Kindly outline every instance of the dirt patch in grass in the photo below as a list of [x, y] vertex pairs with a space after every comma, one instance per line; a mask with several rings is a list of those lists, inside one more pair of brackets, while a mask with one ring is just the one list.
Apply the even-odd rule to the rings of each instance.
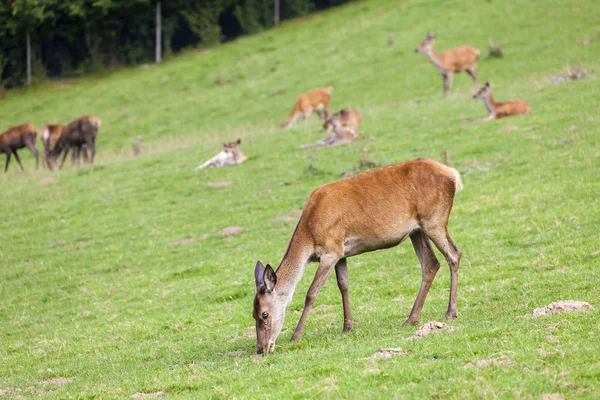
[[0, 397], [15, 393], [18, 393], [22, 392], [22, 389], [18, 388], [12, 388], [8, 387], [10, 388], [0, 389]]
[[273, 191], [269, 188], [262, 190], [258, 192], [254, 193], [254, 196], [259, 197], [264, 195], [267, 194], [271, 193]]
[[535, 317], [550, 315], [560, 314], [574, 312], [585, 312], [591, 310], [592, 306], [588, 302], [569, 300], [563, 300], [565, 301], [554, 302], [545, 307], [535, 309], [530, 316]]
[[246, 350], [240, 349], [238, 350], [222, 353], [217, 353], [217, 357], [238, 357], [247, 353]]
[[487, 367], [492, 365], [497, 366], [513, 366], [515, 363], [507, 358], [506, 356], [502, 355], [501, 357], [494, 359], [474, 360], [476, 361], [468, 362], [462, 366], [466, 369], [476, 367], [480, 368]]
[[510, 125], [499, 129], [498, 132], [501, 133], [508, 132], [512, 131], [519, 130], [519, 127], [514, 125]]
[[51, 177], [45, 177], [47, 178], [43, 178], [39, 181], [38, 182], [39, 185], [45, 185], [52, 184], [56, 182], [56, 179]]
[[204, 240], [211, 236], [209, 235], [211, 234], [204, 234], [200, 237], [188, 238], [172, 242], [171, 244], [174, 245], [187, 245], [195, 242]]
[[207, 186], [213, 188], [218, 188], [227, 187], [232, 185], [232, 181], [220, 181], [218, 182], [213, 182], [207, 183]]
[[407, 355], [409, 353], [399, 348], [382, 348], [381, 350], [375, 353], [370, 357], [368, 358], [373, 359], [388, 359], [394, 357]]
[[539, 397], [539, 400], [561, 400], [565, 399], [565, 396], [563, 394], [557, 393], [552, 393], [550, 394], [544, 394]]
[[225, 228], [218, 232], [218, 234], [222, 237], [223, 237], [240, 234], [243, 230], [243, 228], [238, 226], [231, 226], [233, 227], [229, 227]]
[[43, 381], [41, 381], [42, 384], [47, 385], [55, 385], [57, 386], [67, 384], [72, 382], [74, 378], [70, 378], [58, 377], [57, 378], [53, 378]]
[[136, 393], [131, 396], [131, 398], [138, 399], [144, 399], [157, 398], [165, 396], [167, 394], [163, 391], [157, 391], [159, 392], [145, 393]]
[[413, 337], [418, 338], [423, 338], [431, 334], [436, 333], [442, 331], [451, 331], [455, 328], [444, 323], [439, 322], [435, 321], [430, 321], [421, 326], [419, 329], [417, 329], [413, 335]]

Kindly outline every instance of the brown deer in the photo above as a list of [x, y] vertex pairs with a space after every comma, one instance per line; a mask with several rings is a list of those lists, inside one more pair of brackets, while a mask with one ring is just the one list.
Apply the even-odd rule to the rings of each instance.
[[27, 147], [32, 152], [36, 159], [36, 169], [39, 169], [39, 153], [35, 145], [38, 130], [34, 125], [28, 124], [24, 124], [9, 129], [1, 134], [0, 135], [0, 153], [6, 153], [6, 162], [4, 172], [6, 174], [10, 161], [12, 155], [14, 155], [22, 171], [25, 171], [17, 153], [17, 150]]
[[488, 117], [476, 120], [471, 122], [482, 122], [512, 116], [526, 114], [530, 112], [531, 108], [527, 102], [523, 100], [515, 100], [503, 102], [496, 102], [493, 96], [489, 82], [486, 82], [484, 86], [472, 97], [475, 99], [482, 99], [489, 113]]
[[287, 119], [280, 127], [286, 128], [291, 127], [299, 116], [302, 116], [304, 120], [308, 119], [313, 111], [315, 111], [320, 119], [322, 119], [322, 111], [329, 113], [330, 102], [333, 88], [331, 85], [325, 88], [320, 88], [309, 91], [299, 96], [296, 101], [294, 106]]
[[465, 71], [473, 78], [473, 92], [476, 88], [477, 76], [476, 68], [480, 53], [478, 49], [468, 46], [461, 46], [439, 54], [434, 53], [434, 43], [435, 37], [427, 33], [426, 37], [414, 51], [418, 53], [425, 53], [431, 62], [442, 76], [444, 80], [444, 96], [448, 96], [451, 88], [454, 73]]
[[238, 141], [226, 143], [222, 143], [224, 149], [216, 155], [202, 164], [196, 167], [195, 170], [203, 169], [209, 167], [225, 167], [239, 164], [245, 161], [247, 157], [242, 151], [239, 146], [241, 143], [241, 139], [236, 140]]
[[[53, 148], [50, 150], [45, 151], [46, 159], [50, 170], [54, 170], [57, 158], [63, 153], [63, 157], [59, 168], [62, 168], [70, 150], [72, 154], [72, 162], [73, 166], [77, 166], [79, 162], [80, 153], [83, 153], [84, 162], [93, 164], [96, 151], [96, 139], [102, 123], [100, 119], [94, 116], [87, 115], [77, 119], [64, 126]], [[88, 160], [88, 151], [90, 152]]]
[[329, 124], [328, 128], [333, 130], [333, 133], [325, 139], [320, 140], [315, 144], [310, 144], [299, 146], [303, 149], [310, 149], [322, 147], [337, 146], [345, 144], [352, 144], [358, 139], [359, 133], [353, 125], [342, 125], [341, 119], [335, 118], [330, 118], [326, 124]]
[[324, 122], [323, 129], [327, 132], [331, 132], [334, 126], [332, 121], [337, 120], [344, 127], [351, 128], [354, 132], [358, 126], [363, 123], [362, 116], [358, 110], [351, 108], [340, 109], [337, 113], [330, 115], [326, 112], [325, 124]]
[[40, 136], [42, 143], [44, 147], [44, 151], [42, 154], [42, 165], [47, 164], [46, 155], [53, 149], [61, 134], [63, 129], [63, 125], [57, 124], [47, 124], [42, 130]]
[[393, 247], [410, 237], [422, 269], [422, 282], [412, 310], [404, 325], [417, 324], [427, 294], [440, 265], [432, 249], [430, 239], [445, 257], [450, 267], [450, 296], [446, 319], [457, 317], [456, 303], [459, 265], [461, 252], [448, 234], [447, 227], [456, 192], [463, 188], [458, 171], [431, 160], [417, 159], [375, 169], [332, 183], [321, 186], [314, 190], [307, 201], [278, 269], [274, 271], [270, 265], [264, 266], [259, 260], [255, 268], [256, 292], [253, 309], [257, 333], [257, 353], [271, 352], [283, 325], [286, 307], [291, 301], [295, 289], [308, 263], [318, 261], [319, 265], [306, 297], [304, 310], [291, 340], [299, 340], [314, 301], [331, 272], [335, 269], [339, 288], [341, 292], [344, 314], [344, 332], [353, 329], [348, 288], [347, 258], [367, 252]]

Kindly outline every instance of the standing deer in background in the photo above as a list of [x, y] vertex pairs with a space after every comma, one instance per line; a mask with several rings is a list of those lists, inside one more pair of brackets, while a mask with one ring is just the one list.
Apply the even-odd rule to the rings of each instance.
[[529, 104], [523, 100], [515, 100], [503, 102], [495, 102], [489, 83], [487, 81], [484, 86], [472, 97], [475, 99], [482, 99], [489, 113], [488, 117], [472, 121], [473, 122], [482, 122], [512, 116], [526, 114], [531, 111]]
[[[50, 170], [54, 170], [57, 158], [64, 152], [62, 160], [59, 168], [62, 168], [69, 152], [72, 151], [72, 165], [75, 166], [79, 165], [79, 161], [80, 153], [83, 153], [84, 162], [93, 164], [96, 151], [96, 139], [102, 123], [100, 119], [94, 116], [87, 115], [77, 119], [64, 126], [54, 146], [51, 150], [45, 151], [46, 159]], [[88, 150], [90, 153], [88, 159]]]
[[431, 62], [443, 77], [444, 81], [444, 96], [448, 96], [451, 88], [454, 73], [465, 71], [473, 78], [473, 92], [476, 88], [477, 76], [476, 68], [480, 54], [479, 50], [469, 46], [461, 46], [439, 54], [435, 53], [433, 49], [435, 37], [427, 33], [425, 40], [414, 50], [418, 53], [425, 53]]
[[6, 162], [4, 171], [6, 174], [10, 161], [11, 155], [14, 155], [22, 171], [25, 171], [16, 150], [26, 147], [32, 152], [36, 159], [36, 169], [39, 169], [39, 153], [35, 145], [37, 134], [37, 129], [34, 125], [28, 124], [21, 125], [11, 128], [1, 134], [0, 135], [0, 153], [6, 153]]
[[326, 88], [320, 88], [309, 91], [299, 96], [296, 101], [294, 106], [287, 119], [280, 127], [286, 128], [291, 127], [299, 116], [302, 116], [304, 120], [308, 119], [313, 111], [316, 112], [320, 119], [322, 119], [322, 112], [330, 113], [329, 112], [331, 97], [333, 86], [329, 86]]
[[256, 292], [253, 309], [257, 333], [257, 353], [271, 352], [283, 325], [286, 307], [291, 301], [295, 289], [308, 263], [318, 260], [319, 266], [307, 294], [303, 312], [291, 340], [299, 340], [314, 301], [331, 272], [335, 269], [339, 288], [341, 292], [344, 314], [344, 332], [353, 329], [348, 287], [347, 257], [396, 246], [409, 236], [422, 267], [422, 280], [420, 289], [411, 312], [404, 325], [417, 324], [427, 294], [440, 265], [432, 249], [430, 239], [446, 259], [450, 268], [450, 295], [446, 319], [457, 317], [456, 303], [459, 265], [461, 252], [448, 234], [447, 228], [455, 194], [463, 188], [458, 171], [428, 159], [416, 159], [371, 170], [343, 180], [321, 186], [313, 191], [306, 204], [277, 271], [257, 261], [255, 269]]
[[236, 141], [222, 144], [224, 149], [216, 155], [202, 164], [196, 167], [195, 170], [203, 169], [209, 167], [225, 167], [234, 165], [239, 164], [245, 161], [247, 157], [242, 151], [239, 146], [241, 143], [241, 138]]

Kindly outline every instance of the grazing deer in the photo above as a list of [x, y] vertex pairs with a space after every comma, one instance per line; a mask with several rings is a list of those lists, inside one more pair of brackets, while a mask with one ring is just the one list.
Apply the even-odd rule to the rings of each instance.
[[207, 167], [225, 167], [234, 165], [239, 164], [245, 161], [247, 157], [242, 151], [239, 146], [241, 143], [241, 139], [236, 140], [238, 141], [226, 143], [222, 143], [224, 149], [216, 155], [202, 164], [196, 167], [195, 170], [203, 169]]
[[476, 120], [471, 122], [483, 122], [510, 116], [526, 114], [530, 112], [531, 108], [527, 102], [523, 100], [515, 100], [503, 102], [495, 102], [489, 83], [487, 81], [484, 86], [472, 97], [475, 99], [482, 99], [489, 113], [488, 117]]
[[[96, 151], [96, 138], [102, 123], [100, 119], [94, 116], [87, 115], [77, 119], [64, 126], [61, 133], [52, 149], [45, 151], [46, 159], [50, 170], [54, 170], [56, 161], [60, 154], [64, 152], [62, 160], [59, 168], [62, 168], [70, 150], [72, 154], [72, 165], [76, 167], [79, 163], [80, 152], [83, 153], [84, 162], [93, 164]], [[90, 153], [88, 159], [88, 150]]]
[[42, 154], [42, 165], [47, 164], [46, 155], [53, 149], [61, 134], [63, 129], [63, 125], [57, 124], [48, 124], [42, 129], [40, 137], [45, 150]]
[[348, 288], [347, 258], [367, 252], [393, 247], [410, 237], [422, 269], [422, 282], [412, 310], [404, 325], [416, 324], [431, 284], [440, 266], [431, 246], [430, 239], [445, 257], [450, 267], [450, 296], [446, 319], [457, 317], [456, 303], [459, 265], [461, 252], [450, 237], [447, 228], [455, 194], [463, 188], [458, 171], [428, 159], [415, 159], [365, 172], [315, 189], [309, 197], [277, 271], [257, 261], [255, 269], [256, 292], [253, 309], [257, 333], [257, 353], [271, 352], [283, 325], [286, 307], [291, 301], [295, 289], [308, 263], [316, 260], [320, 263], [307, 294], [303, 312], [291, 340], [299, 340], [311, 308], [318, 294], [331, 272], [335, 269], [339, 288], [341, 292], [344, 314], [344, 332], [353, 329]]
[[34, 125], [28, 124], [21, 125], [11, 128], [1, 134], [0, 135], [0, 153], [6, 153], [6, 162], [4, 171], [6, 174], [10, 161], [11, 155], [14, 155], [22, 171], [25, 171], [16, 150], [26, 147], [33, 153], [36, 159], [36, 169], [39, 169], [39, 153], [35, 145], [37, 134], [37, 129]]
[[280, 127], [286, 128], [291, 127], [299, 116], [302, 116], [304, 120], [308, 119], [313, 111], [316, 112], [320, 119], [322, 119], [322, 110], [329, 114], [329, 109], [333, 86], [329, 86], [326, 88], [320, 88], [309, 91], [299, 96], [296, 101], [294, 106], [287, 119]]
[[454, 73], [465, 71], [473, 78], [473, 92], [476, 88], [477, 76], [476, 68], [480, 54], [479, 50], [469, 46], [461, 46], [439, 54], [435, 53], [433, 49], [435, 37], [427, 33], [425, 40], [414, 50], [418, 53], [425, 53], [431, 62], [443, 77], [444, 81], [444, 95], [448, 97], [451, 87]]

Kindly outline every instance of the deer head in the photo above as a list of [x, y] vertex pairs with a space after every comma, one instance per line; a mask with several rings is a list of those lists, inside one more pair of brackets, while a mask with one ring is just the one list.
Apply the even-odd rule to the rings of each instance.
[[286, 301], [283, 296], [279, 296], [276, 289], [277, 277], [275, 272], [268, 263], [266, 267], [258, 260], [255, 269], [256, 295], [254, 299], [253, 316], [256, 321], [257, 343], [257, 354], [271, 353], [274, 349], [276, 340], [283, 326], [285, 315]]
[[474, 99], [484, 99], [488, 97], [491, 91], [490, 87], [489, 82], [486, 82], [484, 86], [475, 94], [473, 96]]
[[416, 53], [426, 53], [432, 50], [434, 39], [435, 41], [435, 36], [433, 36], [429, 33], [427, 33], [426, 37], [415, 50]]

